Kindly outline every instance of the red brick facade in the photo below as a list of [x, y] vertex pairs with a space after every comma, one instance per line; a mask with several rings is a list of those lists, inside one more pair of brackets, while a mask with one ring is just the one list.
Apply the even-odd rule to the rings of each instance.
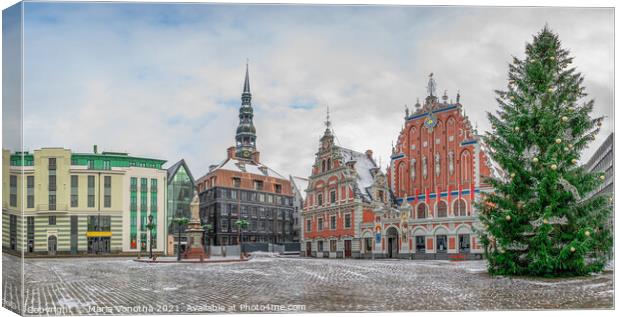
[[301, 219], [302, 223], [302, 256], [347, 258], [352, 257], [360, 257], [361, 242], [360, 235], [361, 222], [365, 219], [374, 219], [373, 208], [389, 206], [390, 197], [386, 178], [374, 161], [370, 150], [361, 153], [334, 145], [334, 137], [329, 125], [321, 139], [321, 145], [315, 159], [308, 185], [307, 194]]
[[435, 96], [429, 96], [423, 106], [418, 103], [413, 114], [406, 113], [405, 124], [393, 149], [388, 176], [391, 188], [401, 209], [407, 213], [400, 218], [405, 219], [406, 230], [398, 229], [400, 237], [405, 237], [412, 246], [406, 250], [412, 256], [423, 258], [443, 258], [456, 253], [469, 255], [481, 252], [473, 228], [476, 222], [476, 209], [473, 203], [481, 191], [486, 191], [490, 188], [483, 180], [490, 175], [491, 170], [480, 139], [464, 114], [457, 95], [457, 103], [448, 103], [445, 94], [440, 103]]

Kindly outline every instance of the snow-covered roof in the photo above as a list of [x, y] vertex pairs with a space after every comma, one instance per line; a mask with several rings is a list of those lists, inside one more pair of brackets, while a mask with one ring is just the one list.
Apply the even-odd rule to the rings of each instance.
[[308, 187], [309, 179], [296, 176], [292, 176], [291, 174], [290, 179], [290, 180], [293, 185], [294, 190], [298, 192], [301, 196], [304, 201], [306, 198], [306, 190]]
[[357, 174], [357, 185], [355, 190], [357, 195], [361, 196], [364, 200], [373, 201], [368, 188], [374, 184], [374, 178], [372, 170], [379, 168], [373, 159], [367, 156], [366, 154], [338, 146], [334, 146], [335, 150], [339, 150], [345, 164], [348, 162], [355, 161], [354, 167]]
[[266, 176], [287, 180], [288, 179], [272, 169], [263, 164], [257, 163], [253, 161], [246, 160], [242, 160], [237, 158], [228, 158], [218, 165], [211, 169], [210, 169], [209, 173], [219, 169], [227, 170], [231, 171], [248, 173], [257, 175]]

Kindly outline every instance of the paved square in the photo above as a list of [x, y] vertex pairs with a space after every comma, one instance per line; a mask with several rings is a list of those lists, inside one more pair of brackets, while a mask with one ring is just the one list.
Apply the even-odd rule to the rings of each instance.
[[[205, 312], [216, 311], [357, 311], [544, 309], [595, 308], [613, 308], [613, 271], [585, 278], [549, 279], [490, 277], [485, 273], [485, 261], [456, 262], [440, 261], [379, 260], [352, 260], [285, 258], [260, 255], [247, 262], [214, 264], [154, 264], [140, 263], [123, 258], [25, 259], [25, 280], [26, 314], [112, 314]], [[5, 302], [15, 302], [19, 295], [18, 276], [9, 277], [5, 275], [3, 286]], [[19, 272], [20, 259], [3, 254], [4, 269]]]

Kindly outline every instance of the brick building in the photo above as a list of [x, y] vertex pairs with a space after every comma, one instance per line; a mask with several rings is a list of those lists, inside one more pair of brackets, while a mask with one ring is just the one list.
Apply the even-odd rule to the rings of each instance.
[[435, 92], [436, 85], [431, 73], [428, 85], [429, 94], [422, 106], [418, 101], [415, 111], [411, 114], [406, 110], [405, 123], [392, 150], [391, 160], [388, 175], [390, 187], [402, 212], [398, 221], [393, 221], [387, 234], [400, 237], [398, 250], [394, 250], [401, 257], [444, 259], [451, 257], [466, 258], [479, 258], [483, 251], [473, 231], [478, 222], [474, 203], [481, 193], [490, 190], [489, 185], [484, 183], [484, 179], [491, 174], [490, 162], [484, 152], [480, 137], [476, 133], [464, 112], [457, 93], [456, 103], [449, 102], [446, 92], [442, 97], [442, 102], [437, 99]]
[[301, 251], [301, 256], [314, 257], [347, 258], [369, 257], [373, 248], [371, 239], [367, 245], [362, 239], [361, 225], [363, 221], [374, 218], [375, 212], [390, 207], [390, 195], [386, 176], [382, 172], [372, 157], [372, 151], [368, 150], [364, 154], [334, 144], [334, 135], [331, 129], [328, 113], [327, 127], [320, 141], [320, 147], [316, 155], [308, 185], [304, 202], [304, 207], [301, 217], [303, 223]]
[[217, 245], [238, 244], [238, 229], [235, 223], [238, 219], [246, 219], [249, 223], [249, 227], [242, 232], [242, 241], [279, 243], [293, 241], [293, 195], [290, 180], [260, 162], [259, 153], [256, 149], [256, 132], [253, 122], [253, 112], [247, 67], [239, 117], [240, 121], [236, 133], [236, 146], [228, 148], [226, 159], [219, 164], [211, 166], [209, 172], [196, 181], [200, 199], [200, 216], [203, 224], [211, 224], [212, 228], [208, 233], [210, 243]]

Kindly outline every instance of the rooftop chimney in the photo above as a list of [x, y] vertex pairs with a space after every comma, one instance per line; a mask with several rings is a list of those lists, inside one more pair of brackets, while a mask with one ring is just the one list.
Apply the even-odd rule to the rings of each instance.
[[235, 157], [236, 147], [234, 146], [232, 146], [227, 149], [227, 157], [229, 158], [233, 158]]
[[252, 159], [255, 163], [259, 163], [260, 155], [259, 151], [255, 151], [252, 155]]
[[97, 145], [93, 145], [93, 150], [94, 154], [97, 154], [98, 153], [97, 149]]

